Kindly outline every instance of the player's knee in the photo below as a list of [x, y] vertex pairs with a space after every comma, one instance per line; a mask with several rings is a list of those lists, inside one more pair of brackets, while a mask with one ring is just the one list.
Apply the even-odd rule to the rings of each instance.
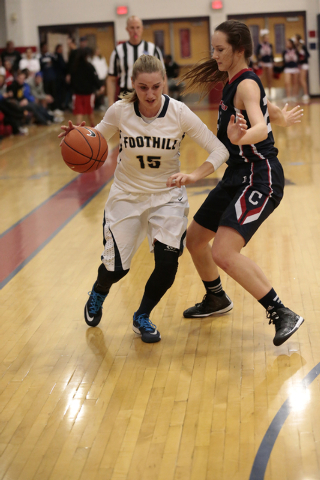
[[229, 272], [231, 268], [232, 265], [230, 252], [228, 252], [223, 248], [214, 246], [213, 244], [212, 253], [212, 257], [215, 264], [225, 272]]
[[107, 270], [104, 264], [101, 264], [98, 269], [98, 276], [97, 280], [100, 286], [106, 289], [110, 289], [111, 286], [121, 280], [129, 271], [129, 269], [127, 270], [111, 271]]
[[186, 242], [186, 246], [191, 255], [196, 254], [204, 249], [206, 245], [201, 236], [191, 229], [187, 229]]
[[191, 233], [188, 232], [186, 238], [186, 246], [191, 255], [197, 253], [202, 248], [201, 244], [196, 236]]
[[156, 242], [154, 249], [155, 261], [155, 270], [162, 279], [162, 283], [166, 283], [168, 289], [173, 284], [178, 267], [178, 259], [180, 254], [180, 250], [176, 248], [168, 246], [160, 242]]

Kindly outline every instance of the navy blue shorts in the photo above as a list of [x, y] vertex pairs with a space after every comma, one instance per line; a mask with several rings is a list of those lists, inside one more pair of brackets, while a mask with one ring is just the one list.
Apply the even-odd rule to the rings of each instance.
[[240, 165], [228, 166], [222, 179], [218, 184], [215, 189], [211, 191], [206, 199], [195, 215], [194, 220], [203, 227], [216, 232], [219, 226], [226, 226], [235, 229], [244, 239], [246, 244], [264, 221], [273, 211], [279, 204], [283, 196], [284, 184], [284, 175], [282, 167], [277, 157], [272, 159], [251, 163], [245, 163]]

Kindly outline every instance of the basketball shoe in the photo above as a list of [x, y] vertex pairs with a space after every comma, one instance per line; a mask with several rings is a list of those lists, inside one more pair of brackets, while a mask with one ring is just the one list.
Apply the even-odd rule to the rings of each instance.
[[273, 340], [274, 346], [279, 346], [283, 344], [302, 324], [304, 322], [304, 318], [295, 313], [286, 307], [281, 307], [283, 308], [274, 309], [269, 312], [267, 310], [267, 318], [269, 318], [269, 324], [275, 324], [275, 335]]
[[212, 315], [218, 315], [226, 313], [233, 308], [233, 303], [230, 299], [225, 292], [222, 296], [218, 296], [210, 293], [206, 293], [201, 303], [198, 303], [194, 306], [189, 308], [182, 313], [185, 318], [189, 318], [206, 317]]
[[89, 298], [85, 306], [84, 311], [84, 317], [87, 324], [91, 327], [96, 327], [100, 323], [102, 315], [102, 306], [107, 294], [102, 294], [98, 293], [94, 290], [95, 284], [94, 284], [91, 292], [88, 292]]
[[142, 342], [149, 343], [155, 343], [161, 340], [160, 332], [156, 329], [156, 325], [152, 323], [147, 314], [136, 315], [135, 311], [133, 318], [133, 330], [136, 334], [141, 335]]

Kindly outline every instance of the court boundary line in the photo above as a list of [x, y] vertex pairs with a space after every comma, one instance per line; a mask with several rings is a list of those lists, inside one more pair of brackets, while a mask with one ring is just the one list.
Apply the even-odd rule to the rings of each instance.
[[[292, 393], [282, 405], [274, 417], [262, 440], [254, 460], [249, 480], [264, 480], [266, 469], [275, 443], [280, 432], [285, 422], [290, 414], [293, 410], [292, 403], [292, 399], [295, 397]], [[320, 374], [320, 361], [300, 382], [299, 386], [306, 389]]]

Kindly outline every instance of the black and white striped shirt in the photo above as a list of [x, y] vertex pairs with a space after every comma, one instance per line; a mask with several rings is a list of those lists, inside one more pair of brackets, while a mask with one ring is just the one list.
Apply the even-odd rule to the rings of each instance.
[[113, 76], [120, 77], [120, 89], [131, 90], [132, 86], [131, 80], [133, 64], [141, 55], [145, 54], [154, 56], [159, 58], [163, 64], [162, 54], [159, 48], [154, 45], [153, 43], [145, 41], [141, 41], [139, 45], [133, 45], [128, 41], [118, 45], [113, 51], [110, 58], [108, 75]]

